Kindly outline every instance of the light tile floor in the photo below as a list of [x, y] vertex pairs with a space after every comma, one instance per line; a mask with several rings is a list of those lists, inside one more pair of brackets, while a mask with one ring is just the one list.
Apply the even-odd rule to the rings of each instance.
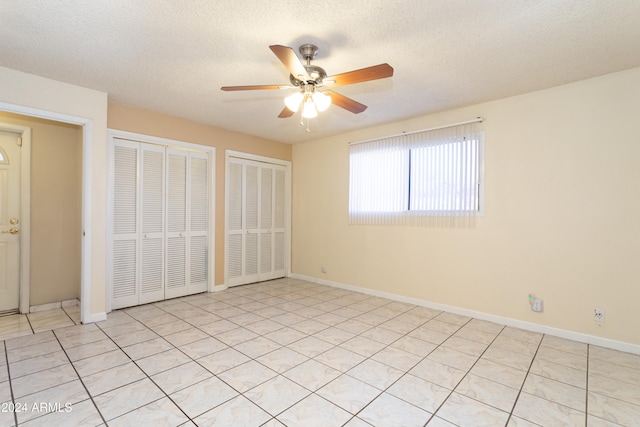
[[[162, 426], [372, 426], [640, 426], [640, 356], [535, 333], [400, 302], [293, 279], [282, 279], [208, 294], [197, 295], [115, 311], [103, 323], [63, 326], [45, 314], [28, 317], [35, 334], [12, 337], [0, 342], [0, 426], [52, 426]], [[0, 319], [0, 331], [8, 332]]]
[[0, 317], [0, 341], [18, 337], [65, 327], [80, 324], [80, 307], [76, 306], [70, 306], [62, 308], [31, 313], [25, 315], [19, 314], [4, 316]]

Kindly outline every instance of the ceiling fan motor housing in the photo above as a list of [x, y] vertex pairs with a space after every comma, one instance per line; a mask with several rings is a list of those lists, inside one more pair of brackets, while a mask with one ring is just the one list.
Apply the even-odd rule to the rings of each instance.
[[293, 85], [297, 86], [301, 86], [305, 84], [321, 84], [323, 80], [327, 75], [326, 71], [322, 68], [318, 66], [314, 65], [304, 65], [304, 67], [311, 78], [311, 80], [306, 81], [295, 76], [290, 73], [290, 81]]
[[307, 64], [310, 60], [314, 59], [318, 51], [318, 47], [312, 44], [304, 44], [299, 47], [299, 51], [300, 53], [307, 62]]
[[312, 44], [304, 44], [299, 47], [299, 52], [307, 63], [303, 65], [311, 79], [312, 80], [307, 80], [301, 79], [297, 76], [290, 74], [290, 82], [295, 86], [303, 86], [308, 84], [317, 85], [322, 83], [322, 81], [327, 75], [326, 71], [322, 68], [318, 66], [310, 64], [310, 61], [317, 55], [318, 47]]

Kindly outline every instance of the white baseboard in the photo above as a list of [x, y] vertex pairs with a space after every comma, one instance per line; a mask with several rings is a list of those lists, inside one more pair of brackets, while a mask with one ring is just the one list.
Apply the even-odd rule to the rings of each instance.
[[222, 291], [228, 289], [228, 285], [226, 284], [222, 284], [220, 285], [214, 285], [213, 289], [213, 293], [214, 292]]
[[50, 303], [39, 305], [34, 306], [30, 306], [29, 311], [31, 313], [32, 313], [51, 310], [61, 308], [61, 302], [56, 302], [54, 303]]
[[106, 312], [102, 312], [100, 313], [95, 313], [90, 315], [88, 319], [84, 318], [82, 323], [85, 324], [98, 322], [107, 320], [107, 314]]
[[59, 302], [50, 303], [39, 305], [34, 306], [30, 306], [29, 312], [32, 313], [50, 310], [66, 307], [79, 305], [80, 303], [78, 299], [74, 299], [70, 300], [66, 300]]
[[636, 344], [599, 337], [591, 335], [529, 322], [466, 309], [400, 295], [327, 280], [309, 276], [292, 273], [291, 277], [300, 279], [316, 283], [376, 296], [407, 303], [475, 318], [526, 330], [550, 335], [630, 353], [640, 354], [640, 345]]

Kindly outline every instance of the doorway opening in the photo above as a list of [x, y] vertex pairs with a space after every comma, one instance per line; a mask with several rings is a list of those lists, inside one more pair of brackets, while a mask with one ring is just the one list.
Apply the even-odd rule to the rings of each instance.
[[[28, 121], [44, 123], [61, 128], [72, 129], [76, 134], [75, 142], [77, 151], [72, 156], [78, 166], [73, 169], [73, 177], [60, 184], [62, 188], [73, 185], [81, 190], [73, 192], [78, 198], [73, 204], [75, 210], [72, 216], [80, 218], [79, 225], [70, 232], [64, 227], [56, 230], [53, 226], [49, 228], [49, 238], [59, 244], [72, 242], [74, 254], [79, 252], [79, 260], [76, 255], [73, 265], [65, 263], [64, 268], [71, 269], [76, 278], [68, 288], [74, 288], [72, 295], [77, 295], [80, 303], [80, 322], [93, 321], [91, 313], [91, 266], [90, 261], [91, 238], [86, 232], [90, 227], [91, 219], [90, 215], [91, 195], [89, 191], [91, 183], [91, 173], [90, 169], [92, 132], [90, 131], [93, 120], [34, 108], [0, 102], [0, 122], [5, 121], [6, 116]], [[21, 271], [20, 301], [19, 308], [21, 313], [28, 313], [33, 305], [46, 305], [41, 298], [51, 298], [64, 300], [65, 296], [50, 295], [34, 293], [32, 274], [36, 268], [32, 262], [29, 267], [24, 262]], [[21, 240], [26, 243], [21, 247], [21, 256], [24, 255], [26, 260], [33, 258], [34, 252], [28, 243], [35, 240], [30, 234], [30, 226], [28, 217], [21, 223], [28, 226]], [[44, 221], [58, 218], [58, 224], [66, 218], [63, 210], [41, 212]], [[23, 204], [31, 205], [31, 189], [27, 186], [27, 191], [22, 194]], [[56, 286], [45, 286], [46, 292], [54, 291], [53, 293], [60, 291]], [[77, 220], [68, 218], [68, 223], [76, 224]], [[72, 239], [65, 238], [65, 234], [74, 235]], [[32, 130], [33, 126], [21, 125]]]
[[19, 138], [22, 170], [20, 176], [19, 195], [20, 205], [10, 220], [16, 223], [12, 229], [19, 235], [20, 250], [18, 268], [20, 296], [19, 311], [25, 313], [42, 308], [52, 308], [56, 304], [77, 304], [81, 293], [82, 225], [82, 126], [6, 112], [0, 112], [0, 130], [11, 132]]

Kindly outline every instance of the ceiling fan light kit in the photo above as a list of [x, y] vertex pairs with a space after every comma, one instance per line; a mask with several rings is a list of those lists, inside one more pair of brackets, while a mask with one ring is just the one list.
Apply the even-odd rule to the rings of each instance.
[[287, 96], [284, 100], [286, 107], [290, 110], [294, 112], [297, 112], [300, 106], [300, 105], [304, 98], [304, 95], [300, 92], [296, 92], [291, 95]]
[[317, 116], [317, 112], [322, 112], [329, 108], [331, 104], [331, 96], [320, 91], [315, 91], [315, 87], [312, 85], [305, 85], [305, 87], [300, 91], [288, 96], [283, 100], [288, 109], [295, 113], [302, 107], [302, 117], [307, 118], [312, 118]]
[[278, 118], [285, 118], [290, 117], [300, 110], [302, 118], [308, 119], [317, 117], [318, 113], [327, 110], [332, 103], [357, 115], [365, 110], [367, 106], [333, 91], [328, 88], [390, 77], [393, 75], [393, 68], [386, 63], [328, 77], [324, 69], [309, 62], [317, 55], [318, 47], [312, 44], [302, 44], [298, 50], [307, 64], [303, 64], [290, 47], [279, 45], [273, 45], [269, 47], [290, 73], [289, 79], [292, 86], [276, 85], [232, 86], [221, 87], [223, 91], [285, 89], [297, 89], [297, 91], [284, 99], [285, 106]]

